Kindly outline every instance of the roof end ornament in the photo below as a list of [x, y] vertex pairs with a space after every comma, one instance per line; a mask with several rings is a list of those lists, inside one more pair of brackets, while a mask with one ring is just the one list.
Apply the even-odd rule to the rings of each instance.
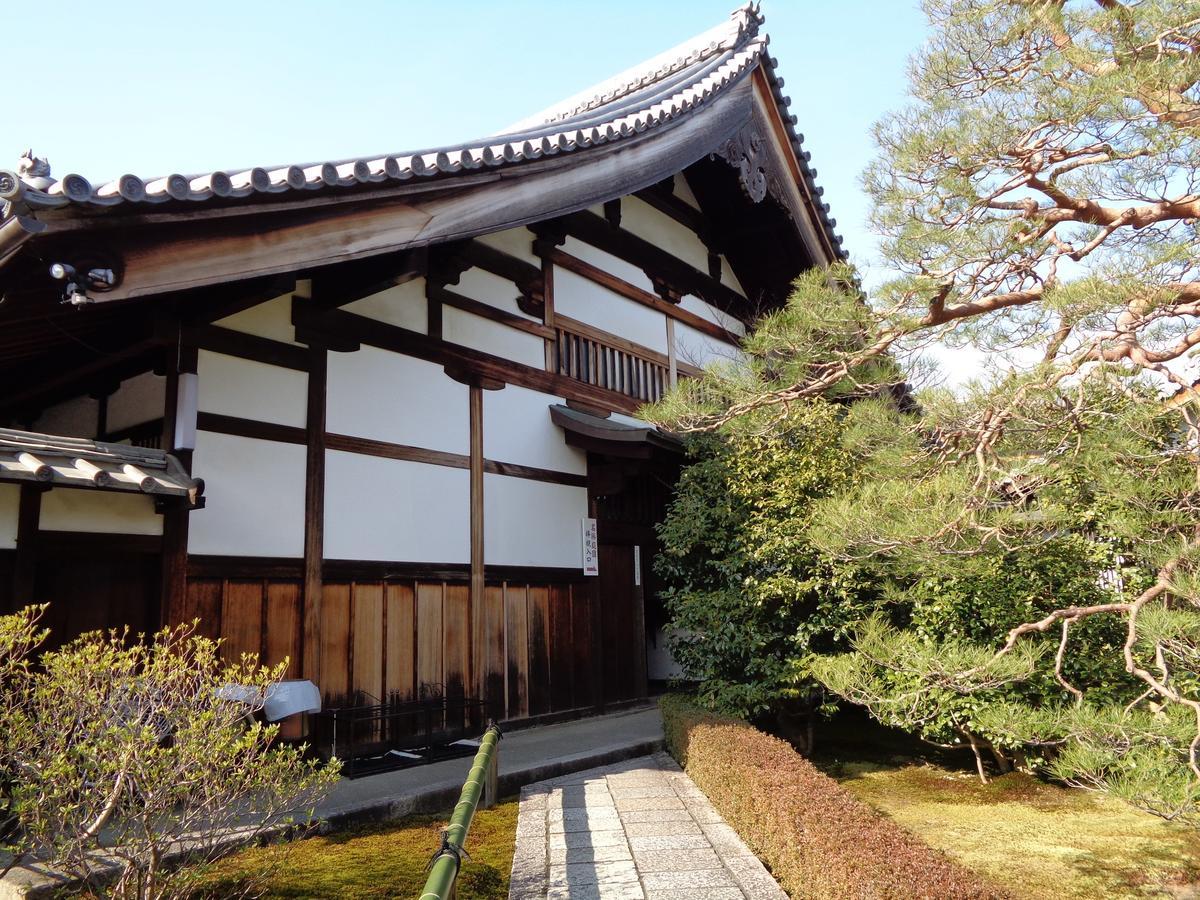
[[739, 41], [751, 39], [757, 36], [759, 27], [765, 23], [765, 17], [761, 12], [761, 3], [757, 0], [752, 0], [732, 11], [730, 17], [737, 24], [738, 36]]
[[23, 182], [29, 187], [42, 191], [46, 190], [55, 182], [51, 175], [51, 168], [48, 159], [36, 157], [32, 149], [27, 149], [18, 161], [17, 172]]

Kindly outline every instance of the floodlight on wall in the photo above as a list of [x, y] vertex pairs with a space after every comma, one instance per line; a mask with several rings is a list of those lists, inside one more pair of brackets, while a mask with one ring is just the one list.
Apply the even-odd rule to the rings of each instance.
[[174, 450], [195, 450], [196, 438], [198, 411], [198, 374], [190, 372], [180, 372], [178, 378], [177, 397], [174, 434]]

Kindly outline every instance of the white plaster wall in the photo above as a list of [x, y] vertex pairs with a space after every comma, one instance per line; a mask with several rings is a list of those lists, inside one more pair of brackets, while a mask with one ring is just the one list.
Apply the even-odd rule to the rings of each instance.
[[449, 291], [487, 304], [530, 321], [541, 322], [540, 318], [529, 315], [520, 310], [517, 300], [519, 291], [514, 283], [478, 268], [473, 268], [462, 273], [458, 285], [448, 285]]
[[475, 239], [481, 243], [500, 250], [540, 268], [541, 264], [540, 258], [534, 255], [532, 251], [533, 233], [523, 226], [480, 236]]
[[416, 278], [405, 283], [347, 304], [343, 309], [355, 314], [425, 334], [428, 334], [428, 312], [425, 294], [425, 279]]
[[17, 484], [1, 483], [0, 488], [0, 550], [10, 550], [16, 548], [20, 488]]
[[693, 231], [636, 197], [627, 195], [621, 201], [621, 228], [626, 230], [652, 243], [702, 272], [706, 272], [708, 265], [708, 248]]
[[737, 318], [728, 314], [693, 295], [685, 295], [679, 304], [681, 308], [701, 317], [739, 336], [744, 336], [746, 332], [745, 325]]
[[484, 474], [484, 493], [485, 564], [506, 565], [581, 567], [582, 561], [580, 520], [587, 515], [587, 490], [583, 488], [492, 474]]
[[682, 173], [677, 173], [673, 178], [673, 191], [676, 196], [695, 209], [700, 210], [700, 205], [698, 200], [695, 196]]
[[470, 562], [470, 497], [469, 470], [332, 451], [326, 453], [326, 476], [324, 550], [327, 558], [454, 563]]
[[327, 401], [327, 427], [330, 432], [464, 454], [469, 452], [469, 423], [468, 388], [445, 375], [443, 366], [364, 345], [360, 350], [350, 353], [330, 353], [328, 364]]
[[702, 367], [714, 362], [735, 360], [741, 358], [741, 351], [736, 347], [714, 338], [689, 326], [677, 321], [675, 327], [676, 358], [681, 362]]
[[[642, 269], [615, 256], [594, 247], [573, 237], [568, 237], [562, 248], [564, 252], [587, 262], [641, 289], [654, 294], [654, 284]], [[557, 289], [559, 276], [563, 271], [559, 266], [554, 269], [555, 285]]]
[[301, 446], [201, 431], [198, 435], [193, 460], [193, 473], [205, 481], [206, 508], [191, 512], [188, 549], [189, 553], [240, 556], [303, 557], [303, 548], [306, 448]]
[[202, 350], [198, 359], [199, 410], [289, 426], [304, 427], [306, 422], [307, 398], [307, 373]]
[[108, 398], [107, 422], [109, 431], [114, 431], [160, 418], [164, 415], [165, 407], [166, 377], [147, 372], [136, 376], [121, 383], [117, 391]]
[[616, 294], [589, 280], [562, 269], [555, 269], [554, 303], [556, 312], [637, 343], [663, 354], [667, 353], [666, 321], [663, 314]]
[[39, 527], [44, 531], [67, 531], [111, 534], [158, 535], [162, 534], [162, 517], [155, 512], [153, 499], [147, 495], [104, 491], [58, 488], [47, 492], [42, 496]]
[[735, 291], [744, 297], [748, 296], [737, 278], [734, 274], [725, 256], [720, 256], [721, 267], [720, 282]]
[[291, 319], [292, 294], [286, 294], [217, 321], [215, 324], [232, 330], [299, 346], [295, 339], [295, 331]]
[[549, 406], [563, 402], [561, 398], [509, 384], [504, 390], [484, 392], [484, 455], [487, 459], [530, 466], [583, 475], [587, 473], [586, 452], [566, 445], [564, 432], [550, 420]]
[[442, 328], [444, 340], [540, 369], [545, 369], [545, 344], [543, 338], [517, 330], [505, 325], [450, 306], [444, 306], [442, 313], [443, 321]]
[[45, 409], [33, 424], [32, 431], [57, 435], [95, 439], [98, 417], [98, 401], [88, 397], [78, 397]]

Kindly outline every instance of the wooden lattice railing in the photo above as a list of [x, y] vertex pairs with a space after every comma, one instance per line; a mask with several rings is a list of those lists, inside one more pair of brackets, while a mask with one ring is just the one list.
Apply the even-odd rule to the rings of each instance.
[[555, 371], [588, 384], [620, 393], [638, 400], [650, 402], [659, 400], [670, 386], [670, 361], [667, 357], [612, 336], [599, 333], [581, 323], [560, 318], [556, 323]]

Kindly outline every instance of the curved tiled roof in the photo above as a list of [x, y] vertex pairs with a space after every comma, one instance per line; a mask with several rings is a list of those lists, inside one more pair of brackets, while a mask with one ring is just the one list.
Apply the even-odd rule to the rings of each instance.
[[[9, 216], [18, 203], [29, 209], [65, 207], [74, 204], [97, 207], [226, 200], [391, 182], [395, 183], [517, 165], [550, 156], [575, 153], [591, 147], [612, 144], [653, 129], [665, 127], [711, 100], [757, 65], [762, 65], [786, 119], [792, 143], [814, 198], [822, 194], [794, 126], [797, 118], [786, 111], [789, 99], [782, 94], [783, 80], [774, 74], [775, 61], [766, 54], [769, 37], [758, 32], [764, 18], [754, 2], [733, 11], [728, 22], [526, 120], [500, 134], [456, 145], [419, 151], [342, 160], [146, 178], [130, 174], [96, 185], [77, 173], [53, 180], [45, 163], [27, 153], [17, 173], [0, 171], [0, 200], [8, 201], [4, 213]], [[844, 256], [826, 203], [818, 208], [832, 246]]]

